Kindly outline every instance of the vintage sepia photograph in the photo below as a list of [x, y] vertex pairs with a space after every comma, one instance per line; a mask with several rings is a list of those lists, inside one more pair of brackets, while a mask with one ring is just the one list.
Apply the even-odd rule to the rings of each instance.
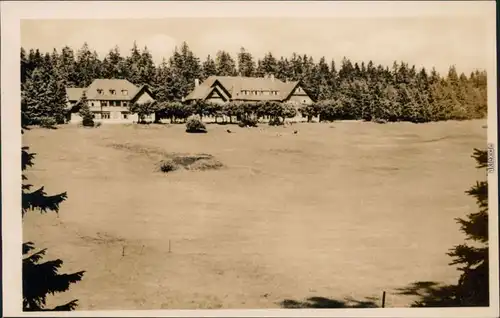
[[[280, 2], [153, 2], [105, 3], [48, 3], [57, 9], [19, 18], [15, 53], [12, 97], [16, 104], [4, 103], [5, 78], [2, 71], [2, 109], [2, 125], [14, 125], [2, 130], [2, 145], [16, 141], [6, 136], [19, 134], [21, 155], [9, 166], [21, 190], [19, 218], [3, 228], [3, 240], [14, 256], [7, 268], [17, 268], [19, 275], [2, 272], [20, 291], [12, 306], [20, 312], [67, 311], [77, 313], [124, 310], [279, 310], [279, 315], [287, 316], [298, 310], [346, 310], [372, 309], [477, 308], [493, 318], [498, 312], [498, 209], [490, 201], [497, 197], [496, 172], [496, 99], [495, 4], [491, 2], [370, 2]], [[19, 228], [19, 243], [5, 237], [11, 228]], [[306, 8], [319, 11], [318, 17], [304, 12]]]

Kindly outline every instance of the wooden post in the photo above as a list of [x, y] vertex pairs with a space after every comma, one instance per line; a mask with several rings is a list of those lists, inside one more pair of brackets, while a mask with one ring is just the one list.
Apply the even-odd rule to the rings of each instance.
[[122, 246], [122, 258], [125, 254], [125, 246]]
[[167, 252], [171, 253], [171, 241], [169, 238], [169, 251]]
[[383, 291], [382, 302], [382, 308], [385, 308], [385, 305], [386, 293], [387, 292]]

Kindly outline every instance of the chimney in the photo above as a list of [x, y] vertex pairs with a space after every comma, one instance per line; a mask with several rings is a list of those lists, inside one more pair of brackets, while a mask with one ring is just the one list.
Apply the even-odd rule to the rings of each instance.
[[195, 80], [195, 87], [198, 87], [200, 83], [199, 79], [197, 77]]
[[273, 82], [275, 78], [273, 73], [272, 75], [271, 73], [270, 78]]

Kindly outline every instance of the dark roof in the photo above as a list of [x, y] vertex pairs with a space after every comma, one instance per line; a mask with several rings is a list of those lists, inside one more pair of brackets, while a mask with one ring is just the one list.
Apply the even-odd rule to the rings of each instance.
[[[139, 92], [140, 88], [136, 86], [127, 80], [123, 79], [95, 79], [86, 89], [87, 99], [92, 100], [130, 100]], [[115, 90], [115, 96], [110, 91]], [[98, 90], [102, 90], [102, 94], [99, 94]], [[122, 91], [127, 91], [126, 95], [123, 94]]]
[[[276, 78], [262, 77], [243, 77], [239, 76], [235, 77], [227, 76], [210, 76], [202, 83], [194, 89], [191, 93], [186, 96], [185, 100], [191, 100], [204, 99], [211, 93], [213, 85], [219, 83], [229, 93], [231, 100], [254, 101], [265, 101], [269, 100], [280, 101], [286, 99], [292, 92], [299, 82], [284, 82]], [[256, 95], [252, 94], [246, 95], [242, 94], [243, 91], [279, 91], [278, 95], [268, 94], [270, 95]]]
[[66, 88], [66, 92], [69, 101], [78, 101], [81, 97], [84, 90], [84, 88]]

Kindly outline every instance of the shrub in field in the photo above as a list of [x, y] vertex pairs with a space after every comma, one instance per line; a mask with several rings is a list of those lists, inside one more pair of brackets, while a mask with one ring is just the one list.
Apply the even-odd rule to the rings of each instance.
[[246, 117], [241, 119], [238, 125], [241, 127], [256, 127], [258, 126], [258, 122], [257, 119], [248, 117]]
[[83, 126], [86, 127], [94, 127], [95, 125], [94, 120], [93, 122], [93, 118], [83, 118], [82, 123]]
[[283, 125], [283, 124], [278, 117], [272, 117], [269, 121], [269, 125], [272, 126], [278, 126]]
[[38, 118], [38, 122], [40, 126], [40, 127], [45, 128], [52, 129], [56, 129], [56, 125], [57, 123], [55, 119], [50, 117], [43, 117], [39, 119]]
[[174, 171], [178, 169], [178, 167], [176, 163], [172, 160], [170, 159], [166, 159], [168, 160], [162, 160], [159, 164], [159, 170], [162, 172], [166, 173]]
[[198, 116], [193, 116], [189, 117], [186, 123], [186, 132], [191, 133], [205, 133], [207, 132], [205, 124], [204, 124]]

